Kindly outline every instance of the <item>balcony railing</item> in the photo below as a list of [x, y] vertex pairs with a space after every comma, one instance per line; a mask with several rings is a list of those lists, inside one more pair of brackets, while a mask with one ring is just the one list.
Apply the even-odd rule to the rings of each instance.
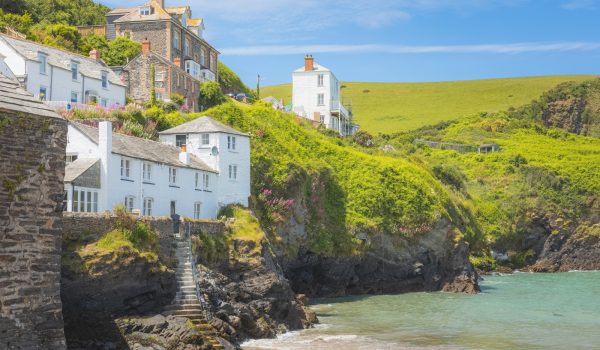
[[351, 112], [345, 107], [343, 103], [338, 100], [332, 100], [331, 103], [331, 111], [333, 112], [337, 112], [343, 115], [347, 118], [351, 117]]

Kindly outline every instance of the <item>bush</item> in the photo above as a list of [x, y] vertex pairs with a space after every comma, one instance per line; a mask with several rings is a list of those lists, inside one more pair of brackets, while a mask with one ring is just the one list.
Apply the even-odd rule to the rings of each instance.
[[213, 107], [222, 103], [225, 101], [225, 96], [224, 96], [220, 86], [218, 83], [211, 81], [207, 81], [200, 86], [200, 91], [199, 104], [203, 110]]
[[440, 180], [445, 184], [450, 186], [459, 191], [465, 190], [465, 177], [460, 171], [457, 167], [453, 166], [443, 165], [435, 165], [432, 169], [434, 176]]

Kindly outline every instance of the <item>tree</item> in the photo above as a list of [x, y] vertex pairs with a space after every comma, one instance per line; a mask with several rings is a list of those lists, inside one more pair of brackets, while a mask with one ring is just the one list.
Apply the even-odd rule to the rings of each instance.
[[122, 66], [128, 63], [132, 59], [139, 55], [141, 51], [141, 44], [130, 39], [125, 37], [120, 37], [108, 43], [108, 49], [107, 53], [102, 57], [105, 63], [110, 66]]
[[234, 94], [243, 92], [244, 93], [250, 93], [250, 89], [242, 82], [238, 75], [223, 63], [220, 60], [218, 63], [218, 78], [223, 93], [230, 94], [228, 93]]
[[106, 37], [93, 34], [92, 35], [88, 35], [82, 38], [79, 46], [79, 50], [81, 54], [87, 56], [92, 49], [98, 50], [101, 54], [102, 58], [108, 55], [109, 51], [109, 44]]
[[152, 84], [151, 95], [151, 106], [154, 107], [157, 105], [156, 90], [156, 84], [155, 67], [153, 63], [151, 66], [151, 80]]
[[79, 47], [81, 36], [76, 27], [63, 24], [38, 24], [31, 29], [31, 33], [36, 37], [38, 41], [44, 44], [62, 49], [68, 50], [74, 52], [78, 52], [77, 48]]
[[203, 83], [200, 88], [199, 104], [203, 110], [210, 108], [224, 102], [225, 98], [219, 84], [213, 81], [208, 81]]

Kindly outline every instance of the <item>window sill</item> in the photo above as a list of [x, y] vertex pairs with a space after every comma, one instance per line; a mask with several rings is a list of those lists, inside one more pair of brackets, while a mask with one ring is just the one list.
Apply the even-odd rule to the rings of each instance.
[[208, 193], [212, 193], [212, 191], [210, 190], [203, 190], [203, 191]]
[[156, 184], [153, 182], [147, 181], [143, 181], [143, 184], [154, 185]]
[[228, 149], [228, 152], [233, 153], [239, 153], [237, 152], [239, 151], [235, 150]]
[[121, 178], [121, 181], [134, 182], [134, 180], [129, 178]]
[[180, 186], [172, 184], [169, 184], [169, 187], [174, 188], [180, 188]]

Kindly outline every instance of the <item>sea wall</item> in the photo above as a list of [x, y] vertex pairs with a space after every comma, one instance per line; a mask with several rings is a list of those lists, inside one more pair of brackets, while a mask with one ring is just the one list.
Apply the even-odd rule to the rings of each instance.
[[25, 114], [13, 114], [0, 111], [0, 341], [0, 349], [66, 349], [64, 333], [60, 287], [63, 180], [64, 176], [67, 133], [66, 120]]

